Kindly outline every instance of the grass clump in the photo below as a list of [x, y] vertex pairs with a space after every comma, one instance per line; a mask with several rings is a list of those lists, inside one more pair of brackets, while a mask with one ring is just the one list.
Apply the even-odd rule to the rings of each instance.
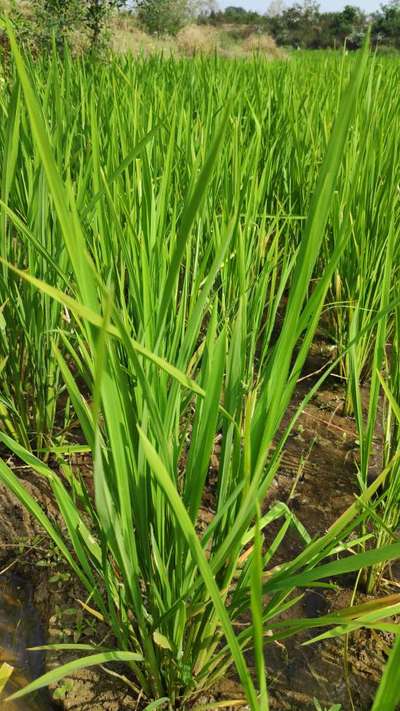
[[[235, 665], [247, 704], [255, 711], [269, 708], [264, 648], [301, 630], [324, 627], [337, 636], [368, 623], [378, 627], [400, 607], [396, 597], [339, 611], [317, 619], [281, 619], [306, 587], [322, 585], [337, 575], [379, 565], [400, 555], [400, 543], [394, 538], [370, 548], [359, 534], [389, 473], [386, 467], [324, 535], [312, 539], [284, 501], [264, 507], [287, 439], [304, 401], [287, 427], [282, 425], [314, 337], [339, 278], [344, 284], [347, 259], [361, 259], [358, 238], [365, 249], [369, 233], [354, 235], [354, 215], [371, 206], [380, 217], [383, 276], [378, 282], [375, 319], [358, 331], [345, 319], [340, 330], [347, 350], [341, 366], [351, 368], [366, 331], [375, 357], [372, 372], [381, 364], [383, 329], [393, 330], [391, 277], [398, 264], [392, 233], [385, 235], [384, 207], [393, 206], [393, 183], [382, 184], [378, 168], [385, 165], [385, 157], [374, 155], [363, 113], [369, 111], [375, 76], [381, 100], [390, 94], [396, 70], [369, 58], [367, 48], [357, 58], [321, 60], [318, 70], [307, 60], [269, 65], [256, 56], [249, 64], [199, 56], [193, 60], [117, 57], [102, 65], [53, 54], [48, 60], [25, 61], [9, 28], [13, 60], [1, 98], [7, 121], [2, 131], [2, 273], [4, 373], [10, 373], [0, 440], [12, 453], [49, 483], [63, 524], [58, 526], [29, 494], [5, 460], [0, 463], [0, 478], [43, 526], [87, 591], [87, 604], [109, 627], [112, 645], [67, 645], [78, 657], [17, 692], [14, 699], [89, 665], [126, 662], [128, 682], [151, 703], [185, 709]], [[82, 448], [93, 456], [94, 496], [66, 457], [75, 435], [66, 414], [71, 408], [78, 422]], [[12, 322], [18, 323], [18, 340], [34, 374], [52, 393], [31, 385], [24, 361], [11, 362]], [[295, 530], [301, 547], [298, 555], [278, 566], [276, 557], [289, 529]], [[217, 440], [220, 446], [210, 518], [204, 518], [204, 497], [210, 487], [210, 468]], [[377, 169], [370, 185], [359, 178], [359, 161], [366, 151]], [[383, 116], [382, 144], [398, 118]], [[52, 403], [46, 427], [35, 416]], [[334, 340], [337, 319], [324, 323]], [[59, 457], [57, 470], [45, 460], [49, 454]], [[246, 652], [255, 652], [255, 669], [250, 668]], [[326, 78], [336, 77], [334, 92]], [[20, 402], [29, 391], [29, 407]]]

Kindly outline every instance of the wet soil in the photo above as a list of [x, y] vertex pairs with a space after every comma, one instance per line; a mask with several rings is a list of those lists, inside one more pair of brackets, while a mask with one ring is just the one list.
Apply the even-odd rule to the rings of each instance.
[[[323, 534], [332, 522], [352, 503], [357, 492], [356, 470], [357, 440], [353, 419], [343, 415], [344, 392], [341, 380], [332, 376], [310, 403], [306, 406], [289, 438], [276, 479], [266, 502], [266, 506], [276, 501], [286, 501], [311, 536]], [[323, 708], [342, 703], [342, 711], [365, 711], [369, 708], [392, 642], [391, 636], [371, 631], [360, 631], [351, 635], [348, 640], [333, 639], [306, 646], [300, 644], [307, 640], [307, 634], [267, 646], [266, 651], [271, 708], [294, 711], [315, 709], [313, 698], [318, 698]], [[54, 553], [49, 552], [38, 527], [22, 509], [12, 496], [0, 487], [0, 562], [10, 561], [14, 568], [31, 577], [33, 592], [25, 593], [46, 622], [49, 641], [77, 641], [102, 638], [103, 632], [99, 623], [88, 626], [77, 601], [80, 596], [79, 590]], [[140, 708], [135, 697], [122, 684], [99, 669], [80, 671], [58, 701], [65, 709], [77, 711], [114, 711]], [[335, 590], [308, 590], [298, 605], [285, 614], [295, 617], [304, 616], [314, 617], [352, 604], [354, 578], [347, 576]], [[284, 426], [310, 387], [320, 362], [329, 359], [322, 346], [309, 361], [295, 399], [285, 418]], [[24, 467], [18, 472], [29, 489], [48, 511], [52, 511], [52, 503], [46, 485]], [[275, 559], [277, 563], [293, 558], [303, 547], [296, 532], [287, 535]], [[209, 703], [242, 696], [240, 688], [233, 676], [215, 689]], [[381, 594], [400, 591], [400, 569], [394, 565], [381, 582]], [[203, 508], [206, 518], [212, 515], [212, 491]], [[380, 435], [378, 431], [376, 441], [376, 462], [379, 469]], [[218, 446], [216, 442], [213, 466], [216, 471], [218, 464]], [[90, 479], [90, 466], [82, 463], [85, 469], [84, 475]], [[357, 602], [366, 601], [368, 597], [358, 592]], [[25, 645], [25, 637], [20, 637], [18, 643], [20, 650]], [[60, 657], [52, 656], [50, 667], [60, 661]], [[274, 528], [270, 527], [267, 535], [274, 536]], [[210, 483], [215, 478], [210, 470]]]
[[[0, 708], [5, 697], [25, 685], [31, 680], [43, 673], [45, 669], [45, 656], [43, 652], [31, 652], [27, 651], [29, 647], [42, 645], [45, 641], [46, 630], [33, 601], [33, 586], [26, 579], [10, 573], [4, 573], [0, 578], [0, 663], [6, 662], [14, 668], [13, 674], [4, 691], [0, 696]], [[6, 708], [12, 711], [51, 711], [54, 707], [47, 691], [41, 691], [26, 699], [8, 703]]]
[[[312, 537], [323, 534], [334, 521], [353, 503], [358, 492], [357, 475], [357, 436], [353, 418], [344, 414], [345, 393], [341, 380], [333, 375], [325, 384], [302, 412], [287, 442], [279, 471], [267, 504], [277, 500], [286, 502]], [[349, 637], [327, 640], [308, 646], [301, 645], [315, 635], [315, 631], [267, 647], [266, 660], [270, 678], [269, 687], [272, 697], [271, 707], [284, 710], [315, 709], [313, 698], [317, 697], [323, 707], [341, 703], [343, 711], [368, 711], [393, 641], [392, 635], [362, 629]], [[341, 579], [341, 586], [334, 590], [308, 590], [299, 604], [286, 613], [286, 617], [317, 617], [354, 604], [353, 595], [354, 576], [349, 575]], [[314, 357], [309, 360], [307, 370], [311, 376], [303, 376], [283, 424], [287, 425], [313, 382], [313, 373], [319, 370], [323, 354], [323, 343], [320, 350], [315, 346]], [[276, 564], [292, 559], [301, 551], [302, 544], [297, 533], [289, 533], [275, 559]], [[381, 583], [381, 594], [399, 592], [399, 569], [393, 565]], [[371, 464], [371, 480], [380, 471], [379, 464], [383, 433], [377, 430]], [[357, 591], [357, 603], [367, 602], [371, 597]], [[364, 406], [368, 401], [368, 390], [366, 386], [363, 396]], [[268, 533], [272, 537], [277, 531], [277, 526]]]

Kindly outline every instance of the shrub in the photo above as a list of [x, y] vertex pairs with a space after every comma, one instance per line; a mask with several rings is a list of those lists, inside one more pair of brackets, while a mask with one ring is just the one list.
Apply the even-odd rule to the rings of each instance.
[[137, 15], [140, 23], [150, 34], [175, 34], [188, 22], [189, 14], [189, 6], [187, 0], [136, 0]]
[[271, 57], [282, 57], [282, 51], [278, 48], [274, 39], [270, 36], [265, 34], [253, 33], [245, 39], [242, 45], [243, 51], [247, 53], [255, 53], [265, 55]]
[[180, 52], [188, 56], [194, 55], [198, 53], [203, 54], [209, 54], [215, 52], [218, 47], [218, 43], [219, 35], [218, 31], [211, 27], [203, 27], [199, 25], [188, 25], [179, 31], [176, 38], [177, 47]]
[[32, 0], [25, 3], [12, 3], [8, 9], [8, 13], [11, 17], [20, 43], [31, 49], [47, 50], [54, 42], [60, 52], [67, 45], [78, 54], [87, 49], [97, 49], [104, 45], [107, 38], [108, 21], [113, 12], [124, 5], [127, 0]]

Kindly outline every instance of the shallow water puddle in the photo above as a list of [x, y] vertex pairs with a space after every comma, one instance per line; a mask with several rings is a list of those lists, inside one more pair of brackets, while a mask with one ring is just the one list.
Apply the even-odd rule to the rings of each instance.
[[[15, 576], [4, 576], [0, 577], [0, 664], [6, 662], [14, 667], [14, 671], [4, 691], [0, 696], [0, 707], [4, 706], [1, 701], [14, 691], [24, 686], [30, 681], [43, 673], [44, 665], [44, 658], [43, 653], [26, 651], [28, 647], [36, 646], [44, 643], [43, 631], [38, 613], [32, 604], [32, 589], [28, 582]], [[5, 705], [8, 711], [50, 711], [54, 708], [46, 691]]]

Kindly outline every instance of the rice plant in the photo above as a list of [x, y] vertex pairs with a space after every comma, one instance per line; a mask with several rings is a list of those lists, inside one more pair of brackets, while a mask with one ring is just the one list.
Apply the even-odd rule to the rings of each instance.
[[[3, 359], [3, 445], [48, 482], [63, 522], [61, 526], [41, 509], [6, 462], [0, 461], [0, 478], [39, 521], [87, 591], [86, 610], [110, 626], [110, 645], [57, 645], [77, 652], [77, 659], [50, 672], [15, 694], [14, 699], [87, 666], [125, 661], [127, 683], [151, 705], [155, 700], [171, 709], [184, 708], [235, 666], [251, 710], [268, 710], [268, 682], [264, 666], [269, 644], [303, 630], [326, 626], [329, 634], [343, 634], [365, 624], [377, 628], [399, 609], [398, 597], [341, 610], [318, 619], [281, 619], [280, 615], [296, 603], [304, 587], [323, 584], [336, 575], [382, 564], [400, 555], [400, 542], [389, 540], [365, 550], [363, 536], [352, 545], [353, 555], [340, 556], [377, 504], [375, 495], [388, 476], [387, 467], [324, 534], [312, 540], [294, 513], [282, 502], [264, 507], [285, 443], [304, 401], [285, 430], [281, 428], [312, 342], [349, 254], [361, 264], [351, 213], [344, 214], [354, 180], [360, 195], [352, 210], [357, 216], [370, 202], [369, 186], [360, 177], [359, 160], [374, 153], [365, 115], [370, 116], [375, 75], [380, 98], [391, 92], [396, 72], [385, 73], [364, 51], [357, 59], [322, 61], [317, 71], [311, 62], [268, 65], [257, 59], [248, 63], [199, 58], [192, 60], [115, 58], [105, 66], [57, 55], [33, 62], [23, 58], [9, 27], [13, 58], [1, 100], [8, 127], [3, 136], [2, 239]], [[397, 253], [394, 239], [396, 220], [387, 218], [386, 207], [393, 204], [394, 177], [382, 187], [378, 173], [385, 166], [379, 153], [373, 186], [381, 240], [376, 248], [384, 267], [370, 309], [380, 313], [377, 334], [352, 318], [340, 325], [356, 404], [358, 375], [373, 351], [375, 393], [385, 334], [395, 327], [387, 314]], [[69, 447], [78, 440], [93, 458], [94, 497], [68, 460]], [[295, 558], [277, 566], [275, 558], [290, 527], [296, 531], [303, 548]], [[65, 416], [65, 386], [76, 422]], [[281, 526], [267, 547], [266, 540], [272, 522]], [[362, 467], [371, 447], [372, 423], [368, 430]], [[48, 454], [59, 457], [57, 470], [45, 461]], [[390, 116], [386, 116], [381, 136], [393, 128]], [[361, 312], [366, 303], [348, 287]], [[204, 507], [205, 492], [212, 492], [211, 510]], [[251, 669], [246, 652], [255, 651], [255, 669]], [[373, 340], [370, 349], [360, 345], [365, 334]], [[334, 76], [337, 90], [331, 92], [326, 78]], [[218, 463], [211, 466], [218, 441]], [[23, 137], [16, 153], [14, 136]], [[61, 402], [62, 424], [55, 417]], [[20, 349], [25, 358], [9, 358]], [[371, 404], [371, 423], [378, 406]]]

